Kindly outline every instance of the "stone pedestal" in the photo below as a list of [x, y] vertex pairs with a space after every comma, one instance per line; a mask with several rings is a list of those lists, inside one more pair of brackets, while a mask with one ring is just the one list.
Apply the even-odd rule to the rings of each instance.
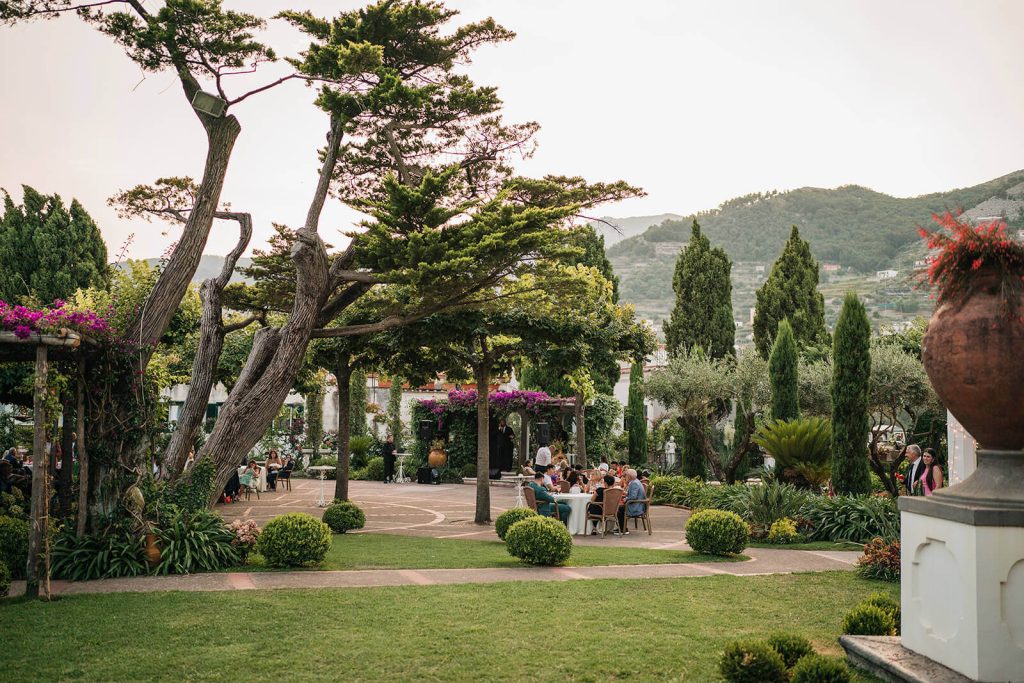
[[902, 645], [976, 681], [1024, 683], [1024, 452], [984, 451], [978, 452], [978, 469], [966, 481], [927, 498], [901, 496], [902, 600]]

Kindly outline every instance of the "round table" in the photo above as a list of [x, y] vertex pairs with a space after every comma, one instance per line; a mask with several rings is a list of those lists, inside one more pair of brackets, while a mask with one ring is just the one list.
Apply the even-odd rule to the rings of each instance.
[[570, 516], [568, 522], [568, 530], [574, 535], [583, 535], [587, 534], [587, 523], [586, 519], [587, 511], [587, 505], [591, 498], [591, 494], [585, 493], [553, 493], [552, 495], [558, 503], [565, 503], [569, 505], [571, 509]]
[[321, 483], [318, 501], [315, 503], [319, 507], [325, 507], [330, 504], [325, 497], [324, 481], [326, 480], [326, 472], [332, 470], [337, 470], [334, 466], [319, 465], [307, 468], [307, 471], [318, 472]]

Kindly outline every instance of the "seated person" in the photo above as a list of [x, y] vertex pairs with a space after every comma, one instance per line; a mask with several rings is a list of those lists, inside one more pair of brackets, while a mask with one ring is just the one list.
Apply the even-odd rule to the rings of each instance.
[[610, 468], [607, 457], [602, 455], [600, 458], [600, 464], [598, 465], [598, 469], [603, 471], [608, 472]]
[[618, 517], [621, 533], [625, 535], [630, 533], [625, 526], [625, 517], [627, 510], [630, 515], [639, 516], [645, 511], [645, 505], [636, 501], [641, 501], [646, 499], [646, 491], [639, 479], [635, 469], [627, 469], [624, 475], [624, 479], [626, 483], [626, 494], [623, 505], [618, 509]]
[[283, 463], [276, 449], [272, 449], [266, 462], [267, 472], [267, 482], [268, 488], [272, 491], [276, 491], [276, 482], [279, 470], [283, 467]]
[[522, 470], [522, 474], [526, 476], [532, 477], [537, 471], [533, 468], [533, 461], [528, 459], [524, 464]]
[[528, 485], [534, 492], [537, 503], [537, 513], [544, 516], [554, 517], [556, 505], [560, 520], [567, 525], [571, 508], [567, 503], [558, 503], [543, 485], [543, 481], [544, 475], [539, 472], [534, 475], [534, 481], [528, 483]]
[[239, 477], [240, 485], [255, 490], [257, 487], [261, 469], [254, 459], [249, 461], [249, 463], [245, 470]]
[[[595, 483], [596, 487], [591, 498], [591, 502], [588, 503], [588, 514], [593, 514], [598, 515], [603, 514], [603, 498], [606, 490], [615, 486], [615, 479], [610, 475], [605, 475], [600, 482]], [[597, 531], [598, 521], [593, 520], [594, 527], [590, 535], [596, 535]]]
[[288, 479], [295, 468], [295, 460], [293, 456], [289, 455], [285, 459], [284, 465], [278, 475], [278, 479]]
[[240, 480], [237, 470], [232, 473], [231, 477], [225, 487], [223, 494], [225, 502], [230, 502], [237, 497], [241, 487]]
[[539, 466], [536, 473], [542, 475], [543, 480], [543, 484], [547, 490], [552, 491], [559, 490], [555, 484], [555, 478], [551, 474], [552, 470], [551, 466]]

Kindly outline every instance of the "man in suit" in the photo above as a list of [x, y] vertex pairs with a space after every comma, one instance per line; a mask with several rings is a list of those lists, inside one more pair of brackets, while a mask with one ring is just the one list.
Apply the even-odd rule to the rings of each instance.
[[544, 485], [544, 476], [543, 472], [537, 472], [534, 476], [534, 480], [527, 485], [534, 491], [537, 502], [537, 510], [540, 515], [554, 517], [556, 505], [559, 518], [564, 524], [568, 525], [568, 521], [571, 508], [567, 503], [558, 503], [552, 495], [547, 490]]
[[920, 447], [915, 444], [911, 444], [906, 447], [906, 454], [908, 461], [907, 473], [904, 482], [904, 486], [907, 495], [917, 495], [915, 492], [915, 483], [918, 482], [924, 471], [924, 467], [921, 458], [922, 452]]

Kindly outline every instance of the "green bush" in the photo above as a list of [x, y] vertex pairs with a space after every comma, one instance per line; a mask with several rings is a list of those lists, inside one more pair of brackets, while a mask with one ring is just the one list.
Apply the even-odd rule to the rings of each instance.
[[741, 485], [718, 487], [708, 487], [719, 491], [709, 491], [706, 497], [711, 507], [736, 513], [752, 527], [755, 536], [763, 536], [767, 534], [772, 524], [783, 518], [795, 519], [812, 494], [788, 484], [771, 482], [758, 486]]
[[475, 463], [465, 463], [461, 468], [460, 473], [462, 477], [467, 478], [475, 478], [477, 475], [477, 467]]
[[385, 473], [384, 459], [381, 457], [376, 457], [368, 460], [366, 467], [366, 479], [372, 481], [384, 481], [384, 471]]
[[334, 533], [344, 533], [349, 530], [364, 528], [366, 519], [364, 512], [355, 504], [349, 501], [336, 500], [324, 510], [323, 520]]
[[508, 529], [517, 522], [537, 515], [535, 511], [529, 508], [522, 508], [521, 507], [507, 510], [499, 515], [495, 521], [495, 530], [500, 540], [505, 540]]
[[215, 571], [241, 563], [241, 556], [238, 549], [234, 544], [235, 533], [229, 529], [220, 516], [206, 509], [193, 513], [178, 512], [161, 528], [156, 531], [162, 559], [154, 571], [159, 574], [184, 574], [206, 571]]
[[51, 552], [51, 570], [53, 577], [73, 581], [80, 581], [142, 575], [148, 571], [144, 550], [144, 540], [126, 529], [115, 529], [100, 535], [77, 536], [72, 530], [67, 529], [55, 538]]
[[[320, 466], [337, 467], [338, 463], [336, 455], [328, 457], [321, 457], [312, 462], [310, 466]], [[336, 479], [336, 469], [334, 470], [327, 470], [325, 478], [328, 480], [332, 480]], [[321, 471], [308, 472], [309, 477], [313, 479], [319, 479], [322, 473]], [[350, 470], [350, 479], [355, 479], [354, 472]]]
[[857, 560], [858, 572], [866, 578], [898, 583], [901, 576], [901, 553], [899, 540], [887, 541], [880, 538], [876, 538], [864, 545], [864, 554]]
[[25, 503], [24, 497], [20, 489], [15, 488], [9, 493], [0, 493], [0, 516], [7, 516], [27, 519], [28, 511], [28, 507]]
[[814, 652], [812, 645], [807, 639], [799, 635], [785, 634], [780, 633], [769, 636], [767, 642], [782, 658], [786, 669], [791, 669], [802, 658]]
[[736, 641], [727, 646], [720, 662], [719, 670], [724, 679], [729, 683], [787, 683], [788, 679], [786, 668], [782, 656], [768, 644], [760, 641]]
[[767, 539], [770, 543], [777, 544], [787, 544], [794, 543], [800, 540], [795, 522], [787, 517], [776, 521], [772, 524], [768, 533]]
[[692, 549], [698, 552], [719, 555], [737, 554], [745, 549], [749, 540], [749, 526], [735, 513], [719, 510], [702, 510], [692, 514], [686, 525], [686, 541]]
[[0, 598], [8, 596], [11, 580], [11, 574], [9, 569], [6, 564], [0, 561]]
[[831, 475], [831, 425], [828, 419], [819, 417], [769, 421], [761, 425], [751, 440], [775, 458], [777, 464], [783, 471], [790, 470], [804, 479], [810, 486], [818, 489], [827, 482]]
[[849, 669], [844, 662], [815, 654], [810, 654], [799, 661], [791, 672], [791, 683], [850, 683], [852, 679]]
[[505, 534], [506, 547], [509, 554], [531, 564], [553, 566], [562, 565], [570, 557], [573, 545], [571, 536], [563, 524], [551, 518], [535, 515], [512, 524]]
[[900, 519], [896, 503], [893, 499], [886, 497], [864, 495], [862, 496], [812, 496], [800, 512], [800, 516], [810, 522], [812, 540], [843, 541], [865, 543], [876, 537], [891, 540], [900, 539]]
[[843, 622], [843, 633], [850, 635], [891, 636], [896, 634], [896, 625], [893, 614], [873, 604], [862, 603], [856, 607], [845, 616]]
[[30, 526], [28, 521], [12, 517], [0, 517], [0, 562], [6, 564], [11, 573], [13, 578], [24, 578], [28, 552]]
[[257, 541], [257, 549], [270, 566], [302, 566], [318, 564], [323, 560], [332, 542], [331, 531], [327, 524], [305, 513], [289, 513], [270, 520], [264, 527]]
[[448, 484], [453, 483], [458, 484], [462, 484], [462, 475], [460, 469], [451, 466], [440, 469], [440, 482]]
[[214, 490], [216, 474], [216, 467], [212, 458], [203, 458], [195, 463], [186, 474], [173, 483], [147, 478], [139, 485], [145, 501], [147, 518], [155, 520], [159, 523], [167, 522], [178, 512], [192, 513], [207, 509], [208, 502]]
[[898, 600], [887, 594], [881, 593], [874, 593], [859, 604], [861, 605], [871, 605], [877, 607], [887, 613], [891, 616], [895, 625], [896, 635], [900, 635], [901, 617], [901, 606]]
[[374, 442], [372, 436], [351, 436], [349, 440], [349, 449], [352, 465], [355, 467], [364, 467], [367, 461], [367, 454]]

